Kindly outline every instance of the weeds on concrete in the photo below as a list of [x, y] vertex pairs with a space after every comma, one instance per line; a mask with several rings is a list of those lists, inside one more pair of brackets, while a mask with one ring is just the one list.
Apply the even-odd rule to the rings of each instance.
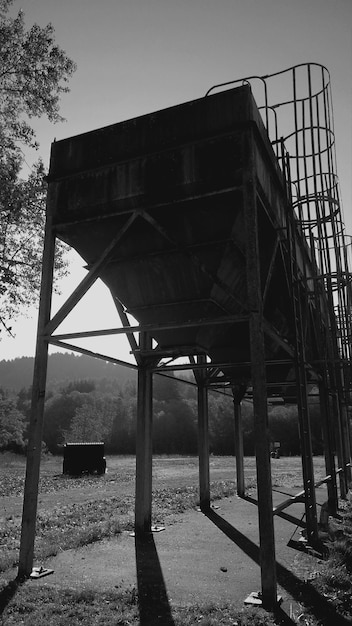
[[334, 608], [338, 614], [348, 618], [352, 622], [352, 600], [351, 596], [352, 582], [352, 499], [351, 495], [344, 505], [339, 525], [335, 521], [330, 529], [328, 546], [329, 548], [329, 556], [322, 569], [319, 575], [314, 582], [314, 586], [317, 591], [325, 597]]

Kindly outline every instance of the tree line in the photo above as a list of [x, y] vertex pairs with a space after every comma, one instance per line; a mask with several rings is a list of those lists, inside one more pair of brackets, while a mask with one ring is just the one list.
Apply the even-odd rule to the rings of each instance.
[[[120, 365], [111, 363], [85, 355], [77, 355], [73, 353], [63, 353], [57, 352], [49, 354], [48, 361], [47, 388], [51, 389], [61, 387], [66, 384], [68, 384], [73, 380], [90, 380], [109, 379], [114, 381], [118, 380], [119, 386], [132, 379], [136, 380], [136, 371]], [[0, 386], [18, 392], [21, 388], [30, 386], [33, 380], [34, 362], [34, 357], [23, 356], [10, 360], [0, 360]]]
[[[43, 449], [53, 454], [61, 454], [63, 445], [70, 441], [105, 441], [106, 454], [134, 454], [137, 410], [137, 391], [135, 381], [131, 380], [119, 386], [111, 380], [78, 380], [48, 392], [45, 405], [43, 441]], [[173, 376], [161, 376], [155, 375], [153, 387], [153, 446], [155, 454], [197, 454], [197, 399], [196, 388], [189, 382], [183, 383]], [[23, 389], [17, 394], [0, 390], [0, 451], [11, 450], [15, 452], [25, 452], [28, 430], [30, 406], [30, 389]], [[234, 454], [234, 408], [231, 396], [209, 391], [209, 430], [210, 450], [213, 454], [228, 455]], [[269, 427], [272, 442], [280, 442], [281, 453], [285, 455], [299, 455], [300, 449], [297, 409], [295, 405], [269, 406]], [[242, 404], [244, 451], [247, 456], [255, 453], [255, 431], [253, 421], [253, 406], [245, 400]], [[320, 455], [323, 451], [319, 406], [312, 398], [310, 405], [310, 413], [313, 453]]]

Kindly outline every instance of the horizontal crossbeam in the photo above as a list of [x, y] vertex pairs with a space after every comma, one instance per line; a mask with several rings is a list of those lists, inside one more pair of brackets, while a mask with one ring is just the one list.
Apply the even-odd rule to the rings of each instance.
[[93, 330], [70, 333], [66, 333], [51, 335], [46, 334], [45, 338], [47, 339], [51, 336], [55, 340], [96, 337], [131, 333], [132, 332], [143, 332], [156, 333], [161, 331], [174, 330], [180, 328], [187, 328], [220, 325], [224, 325], [247, 322], [249, 317], [245, 315], [235, 315], [233, 316], [226, 316], [217, 318], [192, 320], [179, 322], [174, 322], [163, 324], [156, 324], [127, 326], [97, 330]]

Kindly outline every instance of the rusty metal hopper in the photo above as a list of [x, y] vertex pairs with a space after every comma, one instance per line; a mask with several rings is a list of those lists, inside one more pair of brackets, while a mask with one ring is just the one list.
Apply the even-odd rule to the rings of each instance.
[[[292, 345], [293, 330], [290, 289], [283, 246], [278, 246], [278, 232], [286, 227], [285, 191], [281, 173], [249, 86], [247, 85], [57, 142], [52, 145], [49, 179], [48, 209], [58, 236], [76, 249], [89, 266], [93, 265], [105, 249], [116, 237], [114, 250], [100, 275], [113, 294], [142, 325], [178, 326], [155, 331], [154, 336], [161, 350], [171, 349], [174, 354], [189, 354], [204, 351], [234, 379], [249, 379], [249, 344], [245, 220], [248, 194], [255, 188], [258, 216], [259, 259], [266, 326], [266, 356], [268, 360], [287, 358], [287, 346]], [[274, 364], [268, 371], [269, 381], [286, 380], [291, 367]], [[306, 263], [311, 273], [309, 253], [303, 246], [299, 251], [299, 263]], [[250, 164], [254, 165], [256, 180], [250, 180]], [[231, 371], [225, 364], [233, 364]]]

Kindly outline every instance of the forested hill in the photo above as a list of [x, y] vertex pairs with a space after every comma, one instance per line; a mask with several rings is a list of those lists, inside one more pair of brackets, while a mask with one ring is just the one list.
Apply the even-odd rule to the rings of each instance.
[[[77, 356], [72, 353], [55, 353], [49, 356], [48, 375], [48, 387], [56, 386], [57, 384], [86, 379], [94, 380], [101, 379], [115, 380], [119, 386], [124, 385], [127, 381], [136, 379], [136, 374], [132, 369], [110, 363], [83, 355]], [[0, 360], [0, 388], [18, 390], [32, 386], [32, 382], [34, 361], [34, 357], [22, 357], [11, 360]]]

